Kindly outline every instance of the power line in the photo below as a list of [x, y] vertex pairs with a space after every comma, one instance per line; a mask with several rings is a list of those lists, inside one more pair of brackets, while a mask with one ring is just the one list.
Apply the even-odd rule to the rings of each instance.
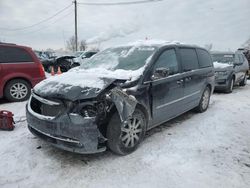
[[105, 3], [86, 3], [80, 2], [77, 4], [81, 5], [94, 6], [109, 6], [124, 5], [129, 5], [138, 4], [153, 3], [163, 1], [165, 0], [140, 0], [142, 1], [137, 1], [123, 2], [119, 2], [115, 3], [111, 2]]
[[0, 27], [0, 30], [12, 31], [16, 31], [25, 30], [41, 24], [47, 21], [52, 19], [53, 18], [66, 10], [72, 6], [72, 4], [71, 4], [67, 6], [53, 15], [47, 18], [36, 23], [29, 26], [24, 27], [20, 28], [11, 29], [7, 28], [4, 28]]
[[[38, 29], [23, 33], [18, 33], [19, 36], [20, 35], [26, 35], [30, 34], [37, 33], [51, 27], [52, 25], [53, 27], [56, 22], [57, 24], [57, 22], [62, 20], [68, 16], [73, 14], [72, 10], [71, 12], [70, 10], [68, 13], [60, 17], [53, 21], [54, 22], [49, 23], [49, 25], [38, 28]], [[12, 36], [16, 36], [17, 34], [12, 34], [5, 36], [6, 37]]]

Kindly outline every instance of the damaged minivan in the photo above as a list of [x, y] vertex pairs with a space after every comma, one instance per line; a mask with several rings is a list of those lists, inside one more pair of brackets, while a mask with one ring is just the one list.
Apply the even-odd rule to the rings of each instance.
[[186, 45], [178, 43], [171, 43], [163, 41], [157, 41], [145, 40], [122, 46], [109, 48], [95, 55], [79, 67], [61, 75], [49, 78], [40, 83], [33, 89], [32, 94], [26, 108], [28, 127], [33, 134], [47, 141], [57, 147], [69, 151], [85, 154], [95, 153], [104, 151], [108, 148], [116, 154], [125, 155], [134, 151], [142, 141], [145, 135], [146, 131], [192, 109], [202, 112], [206, 111], [209, 105], [210, 96], [214, 88], [214, 70], [211, 57], [207, 50], [196, 46]]

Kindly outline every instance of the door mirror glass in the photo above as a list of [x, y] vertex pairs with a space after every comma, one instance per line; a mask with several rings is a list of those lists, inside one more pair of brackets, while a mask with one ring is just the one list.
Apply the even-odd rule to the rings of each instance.
[[170, 69], [168, 68], [160, 67], [162, 68], [156, 68], [155, 72], [154, 73], [151, 78], [153, 79], [151, 80], [154, 80], [167, 77], [167, 75], [168, 77], [170, 73]]

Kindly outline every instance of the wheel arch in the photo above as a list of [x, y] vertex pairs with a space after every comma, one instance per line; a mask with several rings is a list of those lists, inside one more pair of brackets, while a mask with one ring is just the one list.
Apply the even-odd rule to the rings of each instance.
[[30, 86], [31, 88], [32, 86], [32, 84], [29, 79], [22, 77], [14, 77], [8, 80], [4, 83], [3, 92], [4, 95], [4, 92], [8, 83], [14, 80], [18, 80], [18, 79], [26, 81]]

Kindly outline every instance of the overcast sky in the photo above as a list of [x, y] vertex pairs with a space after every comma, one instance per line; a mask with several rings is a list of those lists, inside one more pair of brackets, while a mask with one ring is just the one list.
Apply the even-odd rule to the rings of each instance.
[[[79, 34], [79, 38], [92, 42], [101, 41], [101, 47], [105, 47], [128, 42], [147, 37], [151, 39], [160, 39], [180, 41], [186, 43], [196, 44], [203, 46], [206, 44], [213, 43], [213, 49], [220, 50], [234, 50], [241, 46], [250, 36], [250, 0], [164, 0], [160, 2], [121, 6], [88, 6], [78, 5]], [[65, 47], [65, 41], [74, 34], [74, 10], [72, 6], [56, 16], [52, 19], [46, 22], [23, 30], [11, 31], [9, 30], [30, 26], [47, 18], [71, 4], [73, 0], [0, 0], [0, 40], [7, 42], [11, 42], [30, 46], [35, 49], [43, 49], [52, 48], [56, 49]], [[132, 1], [134, 0], [78, 0], [78, 2], [107, 2]]]

